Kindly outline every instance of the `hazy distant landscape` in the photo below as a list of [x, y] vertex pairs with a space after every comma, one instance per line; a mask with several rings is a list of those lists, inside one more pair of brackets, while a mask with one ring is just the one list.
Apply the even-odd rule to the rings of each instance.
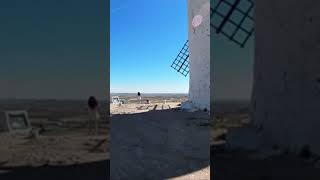
[[[140, 100], [145, 103], [148, 99], [149, 103], [155, 103], [174, 102], [179, 102], [179, 103], [187, 101], [188, 97], [188, 95], [187, 94], [183, 94], [165, 93], [145, 93], [147, 94], [142, 93], [141, 96], [142, 99]], [[110, 102], [112, 102], [111, 98], [114, 96], [118, 96], [121, 99], [125, 100], [126, 103], [136, 103], [138, 102], [137, 95], [136, 93], [111, 93], [110, 96]]]
[[[188, 97], [188, 94], [180, 93], [141, 93], [141, 96], [144, 97]], [[137, 95], [137, 93], [110, 93], [111, 96], [115, 96], [130, 97], [136, 97]]]
[[[0, 99], [0, 112], [7, 110], [24, 110], [28, 111], [30, 119], [37, 118], [46, 118], [51, 119], [60, 120], [60, 118], [72, 117], [87, 116], [88, 113], [87, 100], [67, 100], [45, 99], [39, 99], [35, 100], [29, 99]], [[107, 111], [107, 106], [108, 102], [105, 100], [99, 100], [100, 110], [101, 108], [101, 114], [104, 119], [106, 119]]]

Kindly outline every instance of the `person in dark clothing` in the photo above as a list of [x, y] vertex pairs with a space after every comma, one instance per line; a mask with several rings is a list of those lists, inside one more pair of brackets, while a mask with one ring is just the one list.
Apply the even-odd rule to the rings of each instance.
[[89, 108], [93, 110], [97, 108], [98, 104], [98, 103], [95, 97], [94, 96], [90, 96], [88, 100], [88, 104]]
[[139, 91], [137, 94], [139, 101], [140, 104], [141, 102], [141, 93]]
[[90, 96], [88, 100], [89, 114], [89, 134], [93, 133], [92, 132], [93, 126], [94, 123], [95, 125], [95, 135], [99, 134], [98, 133], [98, 120], [100, 117], [98, 110], [98, 103], [97, 99], [93, 96]]

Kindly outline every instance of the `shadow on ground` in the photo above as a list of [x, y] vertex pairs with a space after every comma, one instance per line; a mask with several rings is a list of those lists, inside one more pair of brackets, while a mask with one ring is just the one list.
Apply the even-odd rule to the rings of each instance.
[[144, 113], [132, 114], [114, 115], [111, 119], [111, 170], [111, 179], [115, 180], [126, 179], [165, 179], [179, 177], [201, 170], [197, 175], [193, 177], [189, 176], [184, 178], [190, 180], [209, 179], [210, 173], [209, 169], [210, 163], [209, 149], [210, 145], [209, 136], [209, 128], [208, 123], [210, 118], [208, 112], [194, 112], [192, 113], [181, 111], [177, 109], [171, 109], [169, 110], [149, 111]]
[[310, 180], [320, 180], [320, 173], [319, 169], [315, 168], [311, 163], [308, 163], [295, 155], [280, 155], [268, 158], [264, 160], [260, 160], [249, 158], [247, 153], [238, 153], [216, 152], [216, 148], [212, 145], [210, 149], [211, 153], [211, 179], [224, 180], [235, 180], [233, 179], [242, 180], [303, 180], [301, 179]]
[[110, 170], [109, 172], [110, 164], [110, 160], [105, 160], [107, 161], [102, 161], [90, 163], [76, 165], [68, 166], [58, 166], [28, 167], [24, 167], [10, 168], [0, 169], [0, 171], [7, 171], [5, 172], [0, 172], [0, 180], [20, 180], [24, 179], [41, 180], [62, 180], [66, 179], [71, 180], [75, 179], [78, 180], [108, 180], [110, 175]]

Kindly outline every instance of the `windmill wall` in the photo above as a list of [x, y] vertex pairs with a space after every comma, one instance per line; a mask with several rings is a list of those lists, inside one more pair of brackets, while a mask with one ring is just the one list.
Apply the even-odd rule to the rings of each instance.
[[302, 147], [306, 145], [310, 146], [311, 150], [320, 154], [320, 145], [318, 137], [320, 136], [320, 48], [320, 1], [307, 0], [303, 1], [299, 0], [287, 0], [283, 1], [275, 0], [255, 0], [255, 43], [256, 47], [255, 51], [254, 80], [252, 102], [252, 119], [255, 124], [261, 127], [266, 138], [271, 142], [277, 145], [294, 150], [298, 150]]
[[[197, 108], [210, 110], [210, 5], [209, 0], [188, 0], [188, 28], [189, 32], [188, 36], [189, 42], [189, 56], [190, 76], [189, 89], [189, 101]], [[197, 27], [193, 29], [192, 23], [193, 17], [200, 14], [203, 18], [202, 23]]]

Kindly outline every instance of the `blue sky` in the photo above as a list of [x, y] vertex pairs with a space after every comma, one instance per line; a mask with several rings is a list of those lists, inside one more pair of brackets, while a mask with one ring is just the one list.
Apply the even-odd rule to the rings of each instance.
[[[210, 94], [216, 99], [249, 99], [251, 95], [253, 75], [254, 47], [254, 35], [250, 37], [246, 44], [244, 48], [240, 48], [240, 46], [230, 40], [221, 34], [212, 33], [211, 36], [210, 49], [211, 47], [211, 71], [213, 75], [212, 80], [214, 82], [212, 87], [213, 89], [213, 94]], [[240, 22], [243, 16], [239, 12], [237, 13], [234, 12], [230, 18], [236, 22]], [[247, 19], [246, 19], [242, 25], [243, 28], [250, 29], [253, 25], [253, 23]], [[245, 4], [246, 1], [241, 1], [238, 8], [243, 9], [248, 9], [248, 4]], [[219, 12], [226, 14], [227, 12], [223, 5], [219, 7]], [[234, 31], [234, 27], [231, 29], [229, 28], [233, 26], [225, 26], [226, 32], [230, 32], [230, 30]], [[214, 23], [220, 22], [215, 19], [216, 15], [212, 19], [213, 24]], [[213, 30], [210, 32], [214, 32]], [[240, 33], [237, 35], [241, 35]]]
[[95, 95], [99, 97], [105, 97], [107, 90], [107, 55], [106, 51], [107, 43], [107, 2], [102, 0], [70, 0], [66, 1], [58, 0], [50, 1], [34, 0], [30, 1], [22, 0], [0, 0], [0, 59], [1, 63], [0, 68], [0, 98], [72, 98], [70, 99], [86, 98], [90, 95]]
[[[127, 0], [111, 0], [111, 66], [111, 92], [131, 92], [136, 93], [137, 91], [146, 92], [188, 92], [188, 83], [189, 79], [179, 74], [170, 67], [173, 60], [187, 38], [187, 0], [137, 0], [133, 1]], [[213, 73], [214, 86], [210, 87], [214, 89], [214, 98], [228, 98], [246, 99], [250, 97], [251, 93], [253, 69], [254, 49], [254, 37], [251, 37], [243, 49], [220, 34], [213, 33], [211, 36], [211, 57], [212, 55], [211, 70]]]
[[143, 93], [188, 93], [189, 79], [180, 74], [170, 67], [171, 64], [188, 37], [187, 24], [187, 0], [133, 0], [111, 0], [110, 39], [110, 67], [110, 80], [111, 92], [135, 93], [139, 91]]
[[[90, 95], [105, 97], [107, 92], [107, 35], [107, 1], [95, 0], [89, 1], [85, 0], [49, 1], [34, 0], [31, 2], [23, 0], [0, 0], [0, 58], [1, 62], [0, 71], [0, 98], [86, 98]], [[187, 38], [187, 0], [111, 0], [111, 35], [111, 63], [111, 92], [171, 92], [188, 92], [188, 79], [169, 67]], [[250, 39], [246, 47], [242, 49], [222, 36], [212, 34], [211, 44], [213, 61], [211, 71], [213, 71], [215, 83], [215, 97], [250, 97], [252, 78], [252, 66], [254, 50], [254, 38]]]
[[240, 48], [236, 43], [230, 41], [225, 37], [220, 34], [213, 33], [211, 36], [211, 60], [212, 58], [211, 66], [211, 70], [213, 74], [214, 85], [210, 87], [213, 88], [214, 93], [210, 95], [217, 99], [249, 99], [251, 96], [253, 77], [254, 46], [254, 35], [249, 39], [244, 48]]

